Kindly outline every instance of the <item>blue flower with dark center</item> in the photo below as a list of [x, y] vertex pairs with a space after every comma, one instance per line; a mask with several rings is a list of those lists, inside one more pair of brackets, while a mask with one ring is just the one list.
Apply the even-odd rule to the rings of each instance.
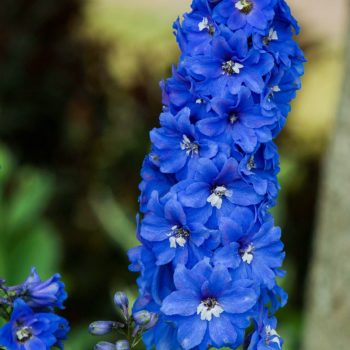
[[274, 12], [273, 5], [276, 0], [223, 0], [215, 7], [213, 16], [216, 21], [226, 24], [230, 29], [235, 30], [243, 28], [250, 34], [253, 30], [261, 31], [265, 30], [269, 21], [273, 18]]
[[259, 142], [265, 142], [271, 138], [271, 134], [270, 129], [266, 126], [270, 126], [276, 122], [276, 117], [264, 116], [261, 112], [260, 104], [255, 104], [248, 88], [242, 88], [239, 94], [236, 96], [229, 95], [225, 98], [214, 98], [211, 104], [213, 109], [217, 114], [212, 117], [208, 117], [201, 120], [197, 123], [198, 128], [204, 135], [213, 137], [222, 135], [221, 142], [231, 143], [233, 142], [241, 147], [245, 152], [253, 152]]
[[211, 211], [215, 209], [219, 215], [228, 215], [237, 205], [246, 206], [257, 204], [263, 199], [255, 192], [253, 187], [244, 182], [238, 173], [238, 163], [233, 157], [220, 162], [220, 166], [213, 161], [206, 159], [202, 159], [198, 161], [197, 173], [195, 175], [194, 180], [185, 181], [178, 184], [179, 196], [180, 201], [185, 207], [196, 208], [209, 208]]
[[222, 36], [213, 39], [212, 48], [212, 52], [208, 55], [196, 57], [188, 57], [183, 61], [184, 66], [190, 75], [198, 81], [198, 90], [206, 94], [221, 96], [227, 91], [236, 94], [240, 91], [241, 86], [244, 85], [254, 92], [261, 93], [264, 87], [264, 83], [263, 76], [267, 74], [273, 67], [273, 59], [271, 55], [266, 53], [260, 53], [253, 49], [248, 50], [247, 35], [242, 31], [238, 31], [226, 38]]
[[178, 201], [171, 199], [167, 201], [159, 201], [156, 191], [148, 207], [149, 211], [144, 218], [141, 233], [142, 238], [153, 243], [152, 248], [157, 258], [157, 264], [164, 265], [174, 260], [174, 263], [181, 263], [186, 264], [189, 258], [195, 258], [195, 263], [209, 252], [209, 248], [213, 248], [219, 244], [216, 237], [217, 233], [206, 228], [205, 224], [208, 219], [207, 215], [199, 215], [193, 210], [189, 209], [185, 210]]
[[279, 170], [279, 158], [276, 145], [272, 142], [260, 145], [255, 152], [246, 154], [244, 155], [239, 164], [239, 169], [242, 176], [246, 181], [246, 182], [251, 184], [258, 195], [268, 195], [269, 198], [276, 198], [279, 187], [277, 177]]
[[14, 306], [10, 321], [0, 328], [0, 346], [4, 347], [8, 350], [49, 350], [53, 346], [61, 346], [60, 341], [65, 338], [68, 328], [66, 321], [60, 317], [52, 313], [34, 313], [30, 307], [21, 299], [15, 299]]
[[192, 349], [199, 345], [206, 339], [204, 346], [214, 346], [219, 348], [225, 346], [234, 346], [241, 341], [245, 328], [249, 323], [249, 315], [257, 301], [257, 293], [251, 281], [245, 280], [233, 280], [227, 270], [221, 266], [213, 267], [205, 260], [196, 265], [190, 270], [181, 265], [176, 268], [174, 278], [176, 290], [164, 299], [161, 311], [166, 315], [170, 316], [178, 326], [177, 338], [183, 349]]
[[184, 18], [180, 25], [179, 19], [175, 22], [174, 27], [176, 31], [177, 40], [180, 46], [181, 50], [184, 54], [193, 55], [202, 54], [209, 51], [213, 37], [219, 35], [220, 28], [212, 18], [212, 12], [207, 0], [195, 0], [192, 5], [193, 12], [184, 15]]
[[283, 341], [279, 334], [277, 332], [277, 321], [275, 317], [268, 317], [267, 311], [264, 311], [257, 321], [255, 325], [255, 330], [251, 336], [250, 344], [247, 350], [278, 350], [282, 349]]
[[274, 70], [268, 80], [264, 91], [261, 97], [261, 105], [263, 109], [268, 112], [274, 111], [280, 114], [282, 119], [280, 122], [280, 130], [284, 125], [285, 117], [287, 116], [291, 108], [290, 105], [291, 100], [296, 96], [296, 91], [300, 89], [301, 85], [299, 77], [299, 72], [295, 71], [295, 66], [293, 69], [285, 70]]
[[233, 276], [237, 278], [249, 278], [267, 286], [272, 289], [275, 283], [276, 269], [280, 268], [284, 259], [283, 245], [280, 240], [281, 232], [278, 227], [274, 227], [273, 221], [268, 221], [261, 226], [255, 225], [251, 228], [251, 222], [254, 222], [254, 214], [245, 208], [237, 208], [231, 212], [230, 218], [221, 218], [219, 228], [222, 234], [222, 241], [223, 247], [217, 250], [214, 257], [214, 263], [226, 266], [228, 268], [232, 269]]
[[175, 116], [167, 112], [162, 114], [160, 118], [161, 128], [152, 130], [150, 136], [153, 143], [153, 152], [158, 158], [161, 171], [165, 173], [177, 173], [178, 177], [182, 178], [191, 175], [195, 169], [198, 159], [202, 157], [211, 158], [215, 156], [218, 150], [218, 145], [213, 141], [200, 137], [196, 128], [190, 121], [190, 116], [191, 112], [188, 108], [184, 108]]
[[255, 33], [253, 36], [253, 41], [254, 47], [262, 52], [268, 52], [273, 55], [277, 63], [281, 63], [287, 68], [291, 66], [291, 60], [297, 57], [302, 61], [304, 61], [303, 54], [297, 43], [293, 39], [294, 34], [289, 24], [281, 21], [274, 21], [271, 25], [263, 34], [259, 33]]

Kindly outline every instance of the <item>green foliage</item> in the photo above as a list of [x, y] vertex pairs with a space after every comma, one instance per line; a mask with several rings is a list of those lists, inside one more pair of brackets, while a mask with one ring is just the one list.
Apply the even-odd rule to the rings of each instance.
[[53, 181], [50, 176], [30, 168], [17, 166], [9, 151], [5, 147], [0, 145], [0, 162], [1, 166], [0, 177], [0, 214], [1, 218], [0, 253], [0, 276], [4, 277], [10, 284], [19, 283], [27, 276], [32, 266], [36, 266], [42, 276], [48, 276], [56, 271], [61, 252], [59, 242], [55, 230], [49, 221], [43, 216], [53, 189]]

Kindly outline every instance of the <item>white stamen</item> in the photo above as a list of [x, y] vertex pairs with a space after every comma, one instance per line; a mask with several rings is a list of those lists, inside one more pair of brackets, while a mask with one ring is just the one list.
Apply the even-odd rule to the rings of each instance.
[[217, 186], [212, 192], [210, 196], [207, 198], [207, 202], [208, 202], [213, 206], [211, 207], [216, 207], [217, 209], [221, 209], [222, 203], [223, 202], [222, 198], [223, 196], [227, 197], [231, 197], [233, 193], [232, 192], [232, 191], [223, 186]]
[[215, 32], [215, 27], [211, 24], [210, 24], [208, 19], [207, 17], [203, 17], [202, 21], [198, 24], [199, 31], [202, 31], [206, 29], [210, 35], [213, 35]]
[[181, 143], [180, 144], [181, 149], [184, 151], [186, 151], [186, 155], [189, 156], [197, 155], [199, 152], [199, 148], [198, 144], [191, 142], [191, 140], [185, 135], [183, 135], [183, 139]]
[[242, 1], [240, 1], [242, 0], [238, 1], [235, 3], [235, 7], [239, 10], [241, 11], [244, 7], [244, 5]]
[[216, 317], [220, 317], [220, 315], [224, 310], [216, 300], [211, 298], [208, 298], [200, 303], [197, 308], [197, 314], [200, 315], [201, 320], [205, 320], [210, 321], [212, 320], [212, 316]]
[[280, 92], [281, 90], [278, 85], [274, 85], [276, 86], [272, 86], [271, 89], [273, 92]]
[[200, 104], [205, 103], [204, 99], [200, 98], [196, 99], [195, 103], [196, 101], [196, 104]]
[[241, 69], [245, 66], [240, 63], [230, 60], [223, 63], [222, 66], [223, 74], [233, 75], [234, 74], [239, 74]]
[[209, 27], [209, 22], [207, 17], [203, 17], [203, 19], [198, 25], [199, 30], [201, 31], [205, 29], [208, 29]]
[[[275, 329], [274, 329], [269, 325], [265, 327], [266, 338], [265, 343], [268, 344], [271, 342], [276, 343], [281, 350], [281, 348], [280, 337], [278, 333], [277, 333]], [[269, 338], [273, 337], [272, 338], [272, 339]]]
[[235, 113], [232, 113], [229, 117], [230, 124], [234, 124], [238, 119], [238, 118]]
[[240, 0], [235, 3], [235, 8], [239, 10], [241, 12], [245, 14], [249, 14], [251, 11], [253, 7], [253, 3], [249, 0]]
[[189, 231], [176, 225], [172, 227], [172, 231], [168, 234], [169, 238], [170, 248], [177, 248], [177, 246], [183, 247], [185, 246], [187, 242], [187, 238], [189, 237]]
[[252, 155], [248, 161], [246, 166], [248, 171], [250, 171], [256, 167], [255, 162], [254, 155]]
[[23, 343], [30, 339], [32, 336], [32, 335], [31, 331], [29, 327], [21, 327], [23, 328], [19, 328], [16, 332], [16, 337], [19, 342]]
[[269, 41], [278, 40], [278, 36], [277, 31], [274, 30], [274, 28], [271, 28], [269, 32], [269, 36], [268, 37]]
[[247, 248], [240, 250], [241, 254], [242, 261], [245, 262], [250, 265], [252, 262], [254, 257], [253, 253], [254, 249], [254, 246], [251, 244], [249, 244]]

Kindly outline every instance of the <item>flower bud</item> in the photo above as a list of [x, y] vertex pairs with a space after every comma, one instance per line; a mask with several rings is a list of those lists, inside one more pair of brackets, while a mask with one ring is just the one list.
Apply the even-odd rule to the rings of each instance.
[[149, 322], [147, 324], [145, 328], [145, 330], [147, 330], [153, 327], [154, 327], [157, 322], [159, 318], [159, 315], [155, 313], [151, 313], [151, 317]]
[[125, 317], [128, 318], [128, 311], [129, 301], [127, 295], [123, 292], [116, 292], [114, 296], [114, 302], [116, 306], [122, 310]]
[[116, 350], [116, 346], [113, 344], [108, 342], [102, 341], [96, 344], [94, 349], [97, 350]]
[[110, 332], [116, 325], [117, 324], [113, 321], [96, 321], [92, 323], [91, 323], [89, 327], [89, 332], [94, 335], [104, 335]]
[[146, 310], [142, 310], [133, 314], [133, 318], [136, 323], [141, 326], [147, 325], [150, 322], [151, 318], [151, 313]]
[[116, 350], [128, 350], [130, 349], [129, 342], [126, 340], [120, 340], [116, 342]]

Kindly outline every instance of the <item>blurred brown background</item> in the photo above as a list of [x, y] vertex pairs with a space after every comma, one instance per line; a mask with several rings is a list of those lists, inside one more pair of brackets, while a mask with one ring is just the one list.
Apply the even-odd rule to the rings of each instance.
[[[62, 0], [58, 1], [36, 0], [2, 0], [0, 4], [0, 196], [0, 275], [12, 282], [20, 282], [35, 264], [44, 278], [56, 271], [61, 271], [70, 294], [64, 314], [72, 323], [72, 331], [66, 350], [89, 349], [96, 342], [85, 330], [91, 320], [113, 317], [114, 313], [110, 298], [115, 289], [124, 289], [136, 297], [135, 276], [128, 272], [126, 250], [136, 244], [134, 229], [137, 204], [139, 173], [142, 160], [149, 148], [148, 131], [156, 125], [161, 106], [159, 81], [170, 75], [171, 64], [176, 63], [179, 54], [171, 28], [173, 20], [189, 8], [190, 0], [88, 0]], [[307, 275], [312, 254], [311, 243], [314, 232], [321, 165], [329, 142], [333, 136], [344, 77], [346, 33], [348, 14], [346, 0], [289, 0], [290, 5], [303, 30], [298, 39], [308, 58], [302, 90], [294, 103], [287, 127], [278, 140], [282, 159], [280, 180], [282, 189], [275, 215], [284, 232], [287, 255], [285, 267], [289, 274], [282, 283], [290, 295], [290, 303], [279, 314], [281, 335], [286, 338], [285, 350], [300, 350], [306, 305], [304, 295], [309, 285]]]

